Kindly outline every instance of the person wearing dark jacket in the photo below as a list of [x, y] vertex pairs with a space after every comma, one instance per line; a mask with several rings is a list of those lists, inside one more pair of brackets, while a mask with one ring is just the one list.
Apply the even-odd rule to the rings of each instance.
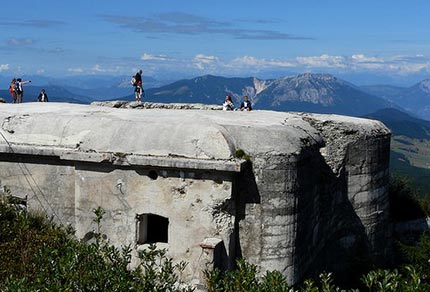
[[137, 86], [138, 85], [140, 85], [138, 84], [142, 85], [142, 70], [140, 70], [136, 73], [135, 77]]
[[248, 96], [244, 96], [244, 101], [241, 103], [240, 108], [241, 111], [250, 111], [252, 110], [252, 106], [250, 101], [248, 100]]
[[48, 102], [48, 97], [45, 91], [45, 89], [42, 89], [38, 97], [38, 102]]
[[20, 78], [18, 78], [14, 88], [16, 96], [17, 96], [17, 103], [22, 103], [23, 95], [23, 85], [24, 85], [31, 82], [31, 80], [27, 81], [22, 81], [22, 79]]
[[144, 90], [143, 91], [142, 80], [142, 70], [140, 70], [136, 73], [135, 78], [135, 91], [136, 100], [137, 102], [141, 102], [141, 98], [143, 94]]

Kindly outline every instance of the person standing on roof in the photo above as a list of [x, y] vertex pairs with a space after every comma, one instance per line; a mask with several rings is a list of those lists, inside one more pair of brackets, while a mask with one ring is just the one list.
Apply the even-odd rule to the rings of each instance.
[[134, 77], [135, 85], [134, 83], [135, 89], [134, 93], [135, 91], [136, 100], [137, 102], [141, 102], [141, 98], [143, 94], [142, 77], [142, 70], [139, 70]]
[[17, 103], [22, 103], [23, 95], [23, 85], [24, 85], [31, 82], [31, 80], [27, 81], [22, 81], [22, 79], [20, 78], [18, 78], [15, 84], [14, 88], [17, 98]]
[[13, 101], [13, 103], [16, 103], [17, 98], [16, 93], [14, 88], [15, 86], [16, 80], [17, 82], [16, 78], [13, 78], [10, 84], [9, 91], [12, 97]]
[[142, 70], [140, 70], [136, 73], [135, 77], [136, 81], [135, 79], [137, 85], [140, 85], [138, 84], [142, 85]]

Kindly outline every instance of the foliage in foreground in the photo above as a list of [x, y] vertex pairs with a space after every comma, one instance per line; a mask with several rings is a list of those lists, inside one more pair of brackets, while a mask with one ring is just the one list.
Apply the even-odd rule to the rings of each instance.
[[[74, 237], [73, 230], [56, 225], [44, 215], [25, 211], [11, 204], [11, 196], [0, 196], [0, 264], [0, 291], [7, 291], [174, 291], [180, 292], [194, 290], [181, 283], [179, 275], [185, 266], [184, 262], [176, 265], [166, 255], [166, 251], [157, 249], [153, 246], [139, 254], [140, 263], [136, 269], [129, 269], [131, 258], [131, 247], [119, 249], [109, 245], [100, 232], [100, 225], [104, 211], [100, 208], [96, 209], [94, 222], [98, 225], [94, 233], [95, 239], [93, 243], [82, 243]], [[280, 272], [272, 271], [260, 276], [257, 267], [243, 260], [238, 260], [236, 270], [223, 273], [218, 270], [205, 272], [207, 292], [270, 292], [300, 292], [359, 291], [357, 290], [343, 290], [335, 285], [331, 273], [323, 273], [317, 280], [306, 280], [301, 286], [289, 287], [286, 278]], [[402, 247], [411, 264], [398, 269], [372, 271], [361, 277], [365, 291], [375, 292], [396, 291], [430, 291], [430, 237], [423, 236], [418, 247]]]
[[128, 269], [131, 259], [131, 247], [125, 247], [119, 249], [108, 244], [98, 232], [100, 228], [99, 224], [103, 213], [100, 208], [95, 211], [98, 230], [95, 234], [95, 242], [87, 244], [76, 240], [71, 229], [59, 227], [42, 215], [24, 211], [9, 203], [11, 197], [1, 195], [0, 202], [0, 275], [0, 291], [179, 291], [194, 291], [181, 284], [178, 274], [186, 267], [183, 263], [176, 265], [166, 255], [166, 251], [157, 249], [154, 245], [139, 254], [140, 262], [137, 268], [132, 270]]
[[[250, 291], [263, 292], [347, 292], [360, 291], [360, 289], [343, 289], [337, 286], [333, 282], [333, 278], [331, 273], [322, 273], [316, 281], [308, 279], [303, 284], [298, 287], [289, 287], [285, 278], [282, 274], [276, 271], [267, 273], [259, 278], [257, 267], [246, 262], [240, 259], [237, 270], [223, 274], [218, 270], [206, 273], [208, 292], [246, 292]], [[409, 265], [400, 269], [386, 270], [379, 269], [372, 271], [361, 277], [363, 285], [361, 291], [379, 292], [426, 292], [430, 291], [429, 273], [430, 269], [429, 258], [427, 253], [427, 262], [424, 266], [416, 265], [418, 266]], [[430, 248], [426, 250], [430, 253]]]

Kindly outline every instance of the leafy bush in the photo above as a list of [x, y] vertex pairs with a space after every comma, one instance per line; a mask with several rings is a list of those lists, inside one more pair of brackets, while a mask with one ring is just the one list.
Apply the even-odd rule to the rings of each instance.
[[241, 149], [237, 149], [235, 152], [235, 157], [241, 159], [243, 159], [249, 161], [251, 160], [251, 156], [247, 154], [246, 153], [245, 151]]
[[[235, 270], [223, 273], [219, 270], [209, 271], [205, 272], [207, 292], [247, 292], [251, 291], [260, 292], [314, 292], [345, 291], [334, 285], [332, 275], [331, 273], [325, 273], [321, 274], [319, 280], [316, 282], [312, 280], [306, 280], [303, 284], [301, 288], [295, 288], [288, 285], [286, 277], [278, 271], [269, 271], [259, 278], [258, 273], [258, 268], [244, 260], [242, 259], [237, 261], [237, 267]], [[352, 292], [357, 290], [348, 290]]]
[[[0, 290], [8, 292], [29, 291], [167, 291], [178, 292], [195, 290], [180, 282], [180, 273], [185, 269], [186, 263], [174, 264], [172, 260], [166, 256], [166, 250], [157, 249], [154, 245], [139, 253], [140, 262], [135, 270], [130, 269], [131, 255], [131, 246], [119, 248], [111, 246], [101, 232], [101, 226], [104, 210], [100, 208], [94, 210], [97, 227], [94, 243], [88, 244], [76, 240], [72, 229], [58, 226], [42, 214], [27, 211], [17, 206], [9, 193], [5, 196], [0, 196], [0, 270]], [[242, 259], [237, 261], [237, 269], [227, 272], [215, 271], [205, 271], [207, 292], [300, 292], [318, 292], [345, 291], [334, 284], [332, 274], [323, 272], [317, 280], [307, 280], [297, 287], [289, 287], [285, 276], [277, 271], [270, 271], [260, 276], [258, 268]], [[402, 247], [410, 261], [411, 265], [391, 270], [374, 270], [361, 277], [364, 287], [373, 292], [398, 291], [430, 291], [430, 237], [423, 236], [418, 247]], [[395, 190], [405, 190], [405, 185], [400, 181]]]
[[186, 286], [181, 288], [178, 273], [182, 272], [185, 267], [185, 263], [173, 264], [171, 259], [167, 258], [165, 250], [158, 250], [154, 245], [139, 253], [140, 263], [136, 269], [128, 269], [131, 261], [131, 250], [130, 246], [119, 249], [108, 244], [100, 232], [100, 224], [104, 211], [100, 208], [95, 210], [96, 217], [94, 221], [99, 225], [95, 234], [95, 242], [88, 244], [78, 241], [74, 236], [73, 229], [57, 226], [45, 216], [23, 210], [10, 203], [11, 196], [2, 196], [0, 203], [0, 264], [0, 291], [179, 291], [194, 291]]

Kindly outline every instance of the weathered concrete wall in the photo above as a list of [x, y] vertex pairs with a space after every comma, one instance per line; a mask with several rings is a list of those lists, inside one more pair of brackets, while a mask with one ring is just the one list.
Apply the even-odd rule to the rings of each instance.
[[199, 264], [199, 259], [202, 252], [200, 245], [206, 238], [217, 237], [228, 243], [233, 230], [234, 216], [220, 209], [231, 197], [232, 182], [225, 175], [206, 173], [197, 173], [188, 171], [156, 170], [159, 176], [155, 179], [150, 178], [147, 174], [150, 170], [142, 169], [133, 170], [127, 169], [115, 169], [111, 168], [101, 169], [99, 167], [78, 165], [76, 169], [75, 183], [76, 187], [76, 224], [78, 237], [84, 237], [86, 233], [94, 227], [92, 210], [100, 206], [107, 212], [102, 224], [103, 231], [111, 241], [117, 244], [127, 245], [136, 243], [136, 214], [156, 214], [169, 219], [168, 242], [165, 246], [169, 251], [169, 255], [176, 259], [187, 259], [188, 265], [184, 274], [189, 276], [184, 280], [192, 280], [195, 267]]
[[[292, 284], [322, 270], [348, 271], [349, 262], [355, 255], [383, 261], [391, 246], [386, 245], [390, 238], [387, 190], [390, 132], [381, 122], [341, 116], [259, 111], [235, 112], [192, 110], [133, 109], [117, 109], [105, 107], [51, 104], [4, 105], [0, 109], [1, 132], [0, 147], [0, 178], [3, 185], [7, 185], [17, 194], [29, 194], [35, 208], [39, 197], [34, 189], [40, 189], [48, 203], [43, 209], [57, 213], [59, 219], [73, 225], [79, 237], [85, 237], [94, 227], [92, 210], [99, 206], [108, 211], [101, 226], [114, 244], [131, 244], [136, 247], [137, 214], [155, 214], [169, 219], [168, 243], [162, 245], [174, 259], [189, 262], [185, 275], [187, 281], [201, 284], [201, 269], [213, 260], [224, 268], [230, 268], [237, 257], [243, 257], [267, 270], [280, 269]], [[30, 183], [20, 175], [22, 171], [19, 161], [28, 169], [34, 181]], [[251, 157], [249, 162], [234, 156], [239, 148]], [[157, 174], [155, 180], [151, 170]]]
[[28, 206], [32, 209], [39, 209], [46, 212], [58, 222], [64, 224], [68, 224], [75, 228], [75, 188], [74, 167], [64, 163], [60, 163], [57, 159], [48, 157], [48, 158], [30, 156], [26, 157], [10, 154], [0, 154], [0, 182], [2, 186], [7, 186], [12, 192], [16, 196], [28, 199]]

